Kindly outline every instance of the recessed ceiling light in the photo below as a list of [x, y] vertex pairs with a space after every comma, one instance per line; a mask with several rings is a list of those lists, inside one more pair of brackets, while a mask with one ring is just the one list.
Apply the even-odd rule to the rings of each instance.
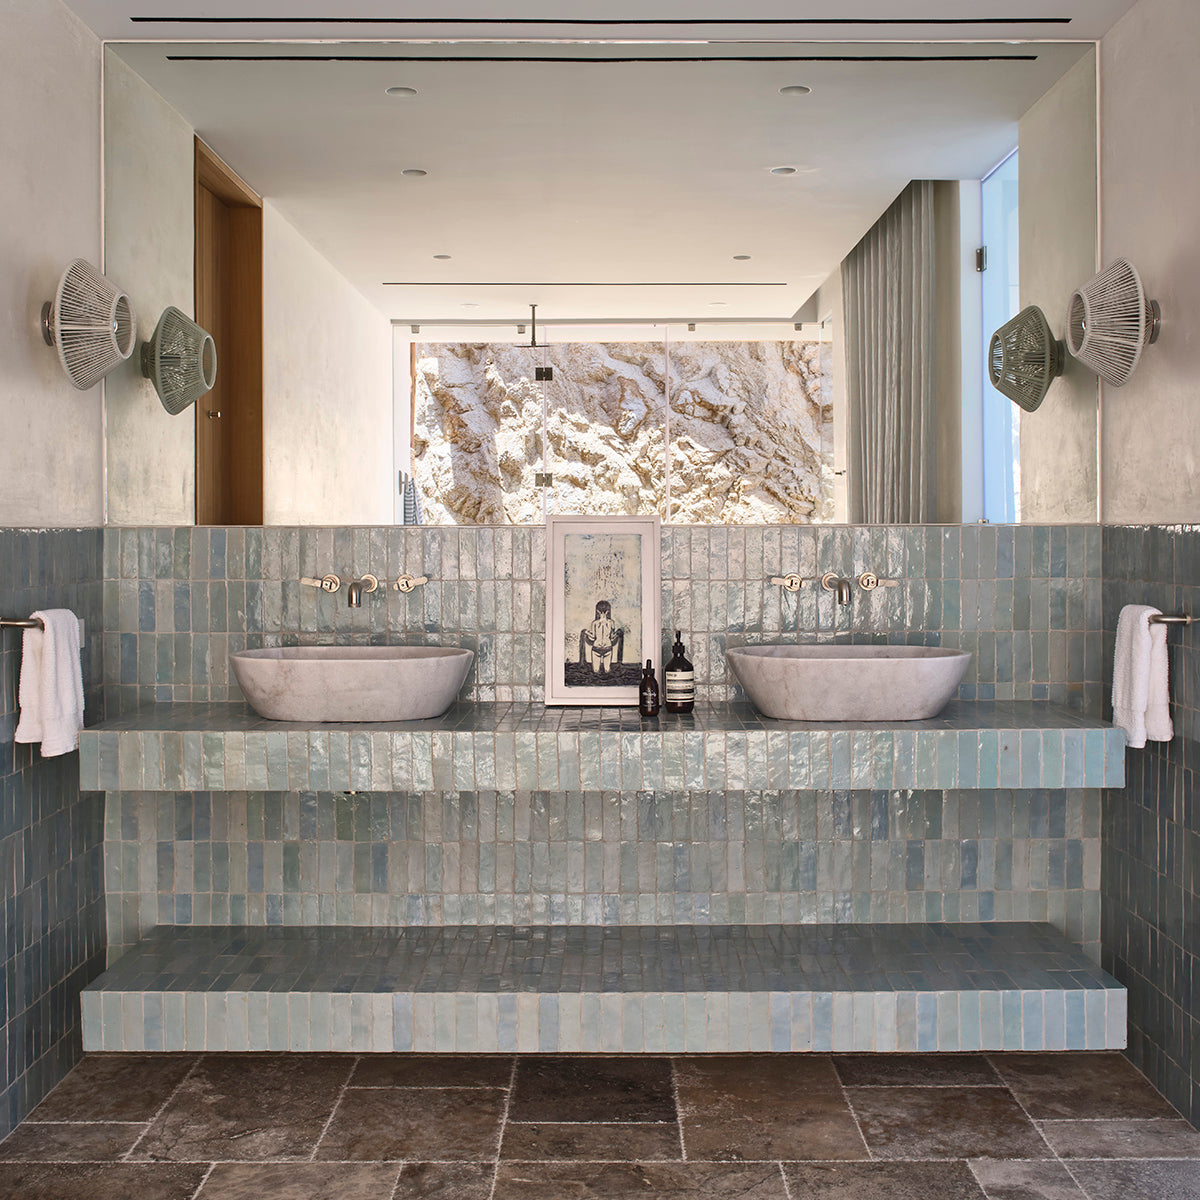
[[429, 173], [426, 170], [417, 168], [406, 168], [401, 171], [402, 176], [415, 178], [424, 177]]
[[436, 254], [432, 256], [436, 260], [442, 260], [440, 261], [450, 260], [452, 256], [448, 254]]
[[391, 86], [386, 89], [386, 95], [394, 97], [411, 97], [417, 95], [417, 89], [407, 86]]
[[751, 259], [751, 255], [747, 254], [737, 254], [732, 257], [736, 261], [748, 261]]
[[779, 89], [779, 94], [787, 96], [802, 96], [810, 94], [812, 90], [811, 87], [804, 85], [788, 85]]
[[797, 173], [797, 167], [787, 165], [770, 168], [770, 173], [779, 176], [785, 176]]

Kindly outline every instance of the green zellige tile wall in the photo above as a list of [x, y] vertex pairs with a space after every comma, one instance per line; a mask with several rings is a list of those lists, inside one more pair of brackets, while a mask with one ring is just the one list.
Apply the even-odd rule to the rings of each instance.
[[[149, 700], [174, 702], [237, 699], [228, 666], [228, 652], [246, 647], [324, 642], [457, 644], [474, 648], [478, 657], [463, 696], [478, 701], [536, 701], [543, 695], [545, 540], [541, 528], [265, 528], [112, 528], [104, 534], [105, 692], [113, 713]], [[989, 526], [831, 527], [665, 527], [662, 534], [662, 601], [665, 654], [670, 631], [680, 629], [696, 667], [699, 700], [726, 700], [733, 694], [725, 663], [725, 648], [792, 637], [921, 643], [969, 649], [974, 657], [960, 691], [960, 699], [1051, 700], [1098, 715], [1101, 703], [1101, 539], [1099, 527]], [[830, 570], [853, 577], [868, 569], [902, 584], [867, 594], [856, 588], [852, 606], [840, 609], [818, 586], [793, 595], [770, 583], [770, 577], [793, 571], [809, 579]], [[408, 595], [380, 588], [352, 611], [343, 590], [330, 596], [298, 583], [329, 572], [348, 579], [368, 572], [389, 580], [407, 571], [430, 582]]]

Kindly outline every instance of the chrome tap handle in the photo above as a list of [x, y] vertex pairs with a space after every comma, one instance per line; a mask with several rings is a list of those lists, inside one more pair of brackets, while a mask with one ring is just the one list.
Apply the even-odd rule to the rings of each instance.
[[406, 594], [410, 592], [415, 588], [428, 582], [428, 576], [414, 577], [409, 574], [404, 574], [399, 577], [392, 586], [397, 590]]
[[863, 590], [872, 591], [879, 587], [886, 588], [891, 588], [899, 586], [899, 580], [895, 579], [881, 579], [875, 573], [868, 571], [861, 574], [858, 580], [860, 586]]
[[330, 573], [319, 579], [308, 577], [303, 577], [299, 580], [302, 585], [316, 588], [331, 593], [335, 593], [340, 589], [341, 583], [340, 579], [337, 575]]
[[804, 585], [804, 580], [798, 575], [794, 573], [790, 573], [782, 577], [777, 576], [770, 579], [771, 584], [784, 588], [786, 591], [794, 593], [802, 589]]

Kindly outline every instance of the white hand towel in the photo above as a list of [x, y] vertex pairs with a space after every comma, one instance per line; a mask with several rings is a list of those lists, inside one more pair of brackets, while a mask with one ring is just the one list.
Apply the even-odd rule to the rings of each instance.
[[1118, 621], [1114, 662], [1113, 689], [1114, 724], [1125, 731], [1128, 746], [1144, 747], [1147, 741], [1170, 741], [1173, 737], [1173, 726], [1169, 712], [1168, 659], [1165, 625], [1150, 623], [1149, 617], [1160, 612], [1157, 608], [1141, 605], [1127, 605], [1121, 611]]
[[41, 619], [44, 629], [32, 628], [24, 630], [19, 690], [20, 717], [15, 735], [15, 742], [27, 743], [40, 742], [42, 757], [60, 756], [78, 748], [79, 732], [83, 725], [83, 696], [78, 618], [68, 609], [53, 609], [33, 612], [32, 617]]

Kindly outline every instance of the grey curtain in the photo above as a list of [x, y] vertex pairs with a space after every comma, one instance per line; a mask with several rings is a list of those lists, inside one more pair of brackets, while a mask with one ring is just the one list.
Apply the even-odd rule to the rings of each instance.
[[849, 519], [856, 523], [920, 523], [936, 521], [934, 185], [931, 181], [913, 181], [842, 263], [849, 451]]

